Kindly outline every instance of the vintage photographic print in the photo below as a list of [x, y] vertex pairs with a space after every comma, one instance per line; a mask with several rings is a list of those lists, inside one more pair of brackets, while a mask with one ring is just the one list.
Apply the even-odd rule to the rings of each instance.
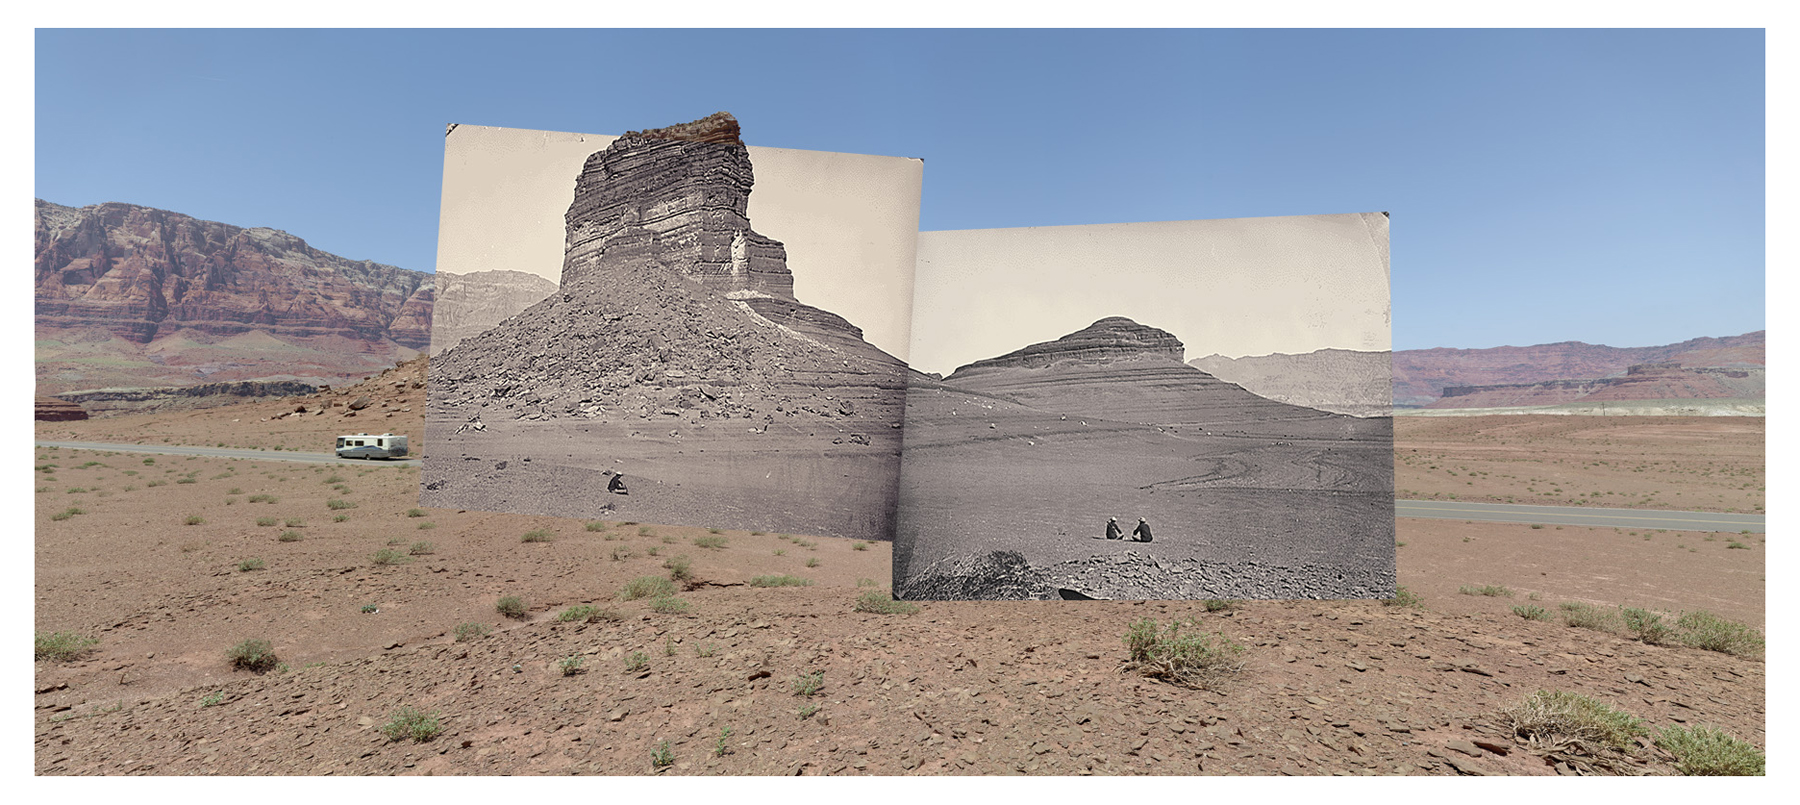
[[912, 159], [746, 148], [732, 115], [720, 113], [694, 122], [609, 137], [455, 126], [447, 133], [438, 308], [434, 324], [421, 503], [432, 506], [890, 540], [892, 536], [905, 385], [904, 362], [922, 164]]
[[912, 378], [907, 401], [894, 581], [896, 596], [909, 599], [1129, 599], [1384, 598], [1393, 596], [1395, 574], [1387, 215], [1357, 214], [921, 233], [916, 284]]

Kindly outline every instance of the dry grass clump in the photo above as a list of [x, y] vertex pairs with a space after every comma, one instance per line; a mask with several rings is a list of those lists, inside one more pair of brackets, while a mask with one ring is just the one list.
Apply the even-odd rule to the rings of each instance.
[[36, 633], [34, 643], [34, 659], [56, 662], [65, 662], [76, 659], [88, 653], [100, 641], [74, 632], [55, 632], [51, 633]]
[[1423, 598], [1402, 586], [1397, 586], [1395, 596], [1382, 601], [1384, 606], [1401, 606], [1417, 608], [1422, 608]]
[[392, 742], [408, 739], [421, 743], [430, 740], [440, 734], [442, 729], [439, 717], [439, 711], [426, 712], [410, 706], [401, 708], [393, 714], [390, 721], [381, 728], [383, 732]]
[[1676, 756], [1676, 768], [1682, 775], [1699, 776], [1765, 776], [1765, 756], [1757, 747], [1714, 728], [1669, 726], [1656, 737], [1656, 744]]
[[749, 580], [748, 585], [755, 587], [774, 587], [807, 586], [813, 584], [811, 580], [791, 575], [759, 575]]
[[1602, 745], [1621, 750], [1628, 747], [1633, 737], [1647, 734], [1641, 720], [1589, 698], [1566, 691], [1539, 690], [1528, 697], [1521, 704], [1503, 711], [1516, 735], [1541, 743], [1552, 744], [1570, 740]]
[[1463, 585], [1458, 590], [1459, 594], [1495, 597], [1512, 597], [1516, 594], [1507, 587], [1496, 585]]
[[675, 591], [673, 583], [670, 579], [658, 576], [645, 576], [634, 579], [626, 584], [619, 595], [622, 600], [637, 600], [647, 598], [653, 599], [673, 595]]
[[1754, 629], [1744, 624], [1726, 620], [1705, 611], [1681, 613], [1675, 625], [1678, 640], [1688, 646], [1754, 659], [1762, 657], [1765, 649], [1765, 638]]
[[1146, 617], [1132, 624], [1123, 639], [1129, 654], [1128, 668], [1135, 669], [1145, 676], [1162, 679], [1187, 687], [1209, 688], [1222, 677], [1240, 669], [1243, 663], [1238, 658], [1244, 647], [1219, 634], [1204, 632], [1195, 620], [1187, 623], [1188, 631], [1183, 633], [1183, 622], [1178, 619], [1170, 622], [1166, 628], [1159, 627], [1158, 621]]
[[880, 614], [913, 614], [919, 611], [919, 607], [912, 602], [894, 599], [890, 593], [884, 590], [870, 590], [859, 595], [852, 610], [858, 612]]

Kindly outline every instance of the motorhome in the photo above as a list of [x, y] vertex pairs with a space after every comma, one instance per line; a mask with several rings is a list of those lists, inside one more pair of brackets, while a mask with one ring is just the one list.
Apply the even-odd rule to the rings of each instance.
[[364, 434], [342, 435], [336, 438], [336, 455], [341, 458], [357, 458], [361, 459], [402, 457], [408, 454], [407, 436], [388, 433], [378, 435]]

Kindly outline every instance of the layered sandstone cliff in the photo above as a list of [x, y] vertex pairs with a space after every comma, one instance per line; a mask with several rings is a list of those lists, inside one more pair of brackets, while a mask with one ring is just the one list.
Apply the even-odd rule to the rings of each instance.
[[35, 274], [38, 383], [48, 393], [107, 387], [178, 386], [285, 376], [332, 380], [362, 376], [410, 357], [429, 344], [433, 302], [431, 275], [366, 261], [351, 260], [313, 248], [302, 239], [275, 229], [238, 227], [147, 207], [114, 202], [73, 209], [38, 199], [35, 218]]
[[1646, 347], [1620, 348], [1571, 341], [1522, 347], [1507, 346], [1481, 349], [1439, 348], [1393, 352], [1393, 398], [1396, 406], [1425, 406], [1441, 398], [1446, 387], [1530, 384], [1622, 376], [1631, 365], [1673, 362], [1687, 368], [1721, 367], [1730, 368], [1760, 367], [1766, 364], [1765, 331], [1720, 338], [1704, 337], [1673, 344]]

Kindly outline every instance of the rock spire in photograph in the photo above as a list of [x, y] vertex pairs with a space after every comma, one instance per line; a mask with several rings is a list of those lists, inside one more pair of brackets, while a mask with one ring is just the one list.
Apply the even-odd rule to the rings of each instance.
[[[843, 318], [796, 300], [783, 244], [754, 230], [746, 214], [754, 175], [734, 118], [722, 113], [692, 123], [626, 134], [585, 160], [567, 215], [564, 267], [557, 291], [485, 332], [468, 336], [433, 360], [427, 455], [462, 456], [441, 464], [426, 460], [424, 501], [429, 504], [579, 517], [614, 512], [648, 522], [722, 525], [889, 539], [905, 388], [904, 364], [863, 340], [861, 331]], [[592, 495], [594, 480], [615, 471], [631, 476], [630, 496]], [[562, 456], [555, 467], [531, 457]]]

